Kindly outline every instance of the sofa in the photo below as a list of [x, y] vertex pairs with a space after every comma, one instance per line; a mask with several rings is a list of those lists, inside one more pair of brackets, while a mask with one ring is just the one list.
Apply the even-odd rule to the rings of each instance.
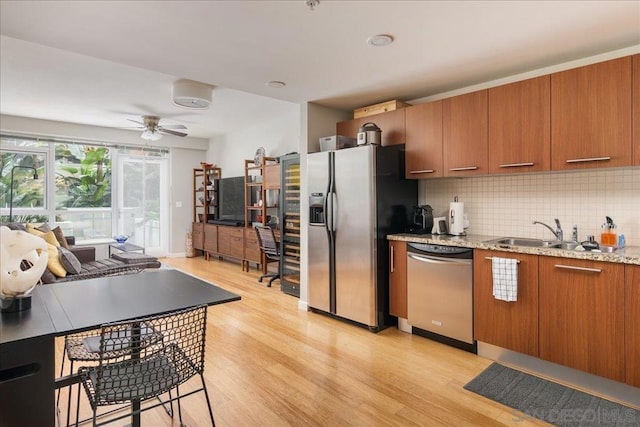
[[[111, 258], [96, 260], [96, 251], [94, 246], [75, 246], [75, 236], [63, 236], [58, 229], [54, 235], [59, 245], [49, 244], [50, 256], [55, 252], [55, 260], [51, 260], [41, 278], [43, 284], [74, 281], [116, 275], [137, 273], [146, 269], [159, 268], [161, 264], [156, 257], [137, 253], [126, 253], [114, 254]], [[38, 227], [29, 224], [25, 225], [17, 223], [1, 223], [0, 226], [6, 226], [11, 229], [34, 233], [41, 232], [50, 235], [52, 231], [48, 226], [42, 225]], [[48, 243], [53, 242], [52, 238], [43, 237]]]

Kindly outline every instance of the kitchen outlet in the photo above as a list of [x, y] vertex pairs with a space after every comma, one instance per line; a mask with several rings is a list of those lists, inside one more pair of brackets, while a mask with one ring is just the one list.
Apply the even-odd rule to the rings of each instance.
[[182, 202], [180, 201], [176, 201], [176, 208], [181, 208], [182, 206]]

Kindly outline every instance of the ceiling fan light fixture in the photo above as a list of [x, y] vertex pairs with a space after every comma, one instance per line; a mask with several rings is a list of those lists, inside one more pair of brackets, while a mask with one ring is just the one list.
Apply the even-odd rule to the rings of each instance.
[[141, 134], [141, 138], [150, 141], [156, 141], [162, 138], [162, 135], [156, 130], [149, 129], [145, 129], [143, 133]]
[[190, 80], [182, 79], [174, 82], [172, 100], [175, 105], [186, 108], [193, 109], [205, 109], [209, 107], [212, 99], [212, 91], [213, 87], [210, 85]]

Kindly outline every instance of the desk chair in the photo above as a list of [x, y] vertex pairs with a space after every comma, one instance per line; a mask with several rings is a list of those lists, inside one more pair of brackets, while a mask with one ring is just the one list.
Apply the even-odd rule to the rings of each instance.
[[[176, 397], [169, 396], [169, 402], [177, 401], [179, 418], [182, 426], [180, 399], [204, 390], [212, 425], [216, 426], [203, 375], [204, 367], [207, 306], [200, 306], [166, 314], [106, 324], [101, 327], [98, 349], [98, 365], [78, 368], [81, 382], [93, 411], [93, 426], [102, 425], [131, 416], [138, 417], [142, 411], [161, 406], [162, 402], [142, 408], [141, 404], [175, 389]], [[116, 405], [128, 402], [132, 403], [132, 413], [121, 415], [98, 424], [98, 407]], [[196, 375], [200, 376], [202, 386], [181, 396], [179, 386]], [[152, 343], [144, 343], [145, 328], [150, 328], [163, 338]], [[128, 350], [128, 357], [114, 361], [109, 356], [110, 352]], [[76, 419], [79, 417], [80, 389], [78, 395]], [[123, 330], [130, 330], [131, 334], [122, 334]]]
[[[260, 249], [264, 256], [265, 263], [274, 262], [280, 262], [280, 251], [279, 246], [275, 238], [274, 232], [271, 227], [256, 225], [255, 227]], [[258, 280], [261, 284], [264, 278], [271, 277], [266, 287], [271, 287], [273, 281], [281, 278], [280, 266], [276, 274], [271, 273], [263, 274]]]

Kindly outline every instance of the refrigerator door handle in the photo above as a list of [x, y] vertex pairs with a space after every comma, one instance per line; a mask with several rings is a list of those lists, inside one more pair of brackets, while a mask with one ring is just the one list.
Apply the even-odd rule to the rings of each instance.
[[334, 191], [330, 194], [331, 198], [331, 217], [330, 230], [334, 233], [337, 229], [337, 197]]

